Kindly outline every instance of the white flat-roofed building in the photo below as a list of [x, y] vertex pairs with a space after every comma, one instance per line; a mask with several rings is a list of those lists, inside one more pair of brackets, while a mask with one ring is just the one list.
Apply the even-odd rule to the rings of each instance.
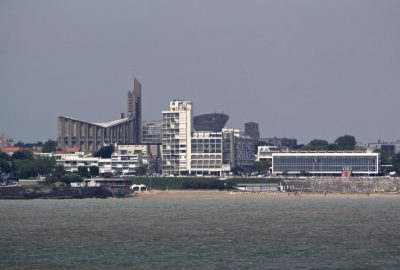
[[229, 164], [225, 165], [223, 163], [223, 153], [222, 151], [223, 147], [222, 132], [195, 132], [192, 134], [191, 145], [191, 174], [198, 175], [216, 175], [221, 176], [225, 172], [229, 172], [230, 168]]
[[70, 153], [57, 153], [53, 154], [54, 157], [56, 161], [56, 164], [59, 165], [63, 166], [65, 171], [70, 172], [77, 172], [79, 167], [85, 167], [98, 166], [98, 164], [99, 158], [90, 156], [85, 156], [83, 152], [77, 152], [72, 154]]
[[102, 158], [98, 160], [99, 173], [102, 174], [109, 173], [113, 173], [112, 166], [112, 162], [111, 158]]
[[161, 154], [161, 148], [160, 144], [120, 144], [115, 146], [115, 152], [118, 154], [123, 154], [121, 155], [130, 154], [130, 155], [137, 154], [142, 154], [143, 156], [154, 157], [159, 157]]
[[125, 155], [121, 155], [113, 154], [111, 157], [111, 168], [113, 173], [117, 175], [136, 175], [138, 172], [139, 168], [143, 166], [142, 154]]
[[78, 152], [73, 154], [54, 154], [56, 161], [57, 165], [63, 166], [65, 171], [70, 172], [78, 172], [78, 167], [86, 167], [88, 168], [94, 166], [99, 168], [99, 174], [112, 173], [118, 175], [136, 175], [140, 167], [144, 166], [143, 160], [141, 154], [127, 154], [123, 155], [114, 153], [110, 158], [101, 158], [89, 156], [85, 156], [82, 152]]
[[272, 174], [295, 174], [328, 175], [339, 175], [346, 171], [351, 171], [352, 174], [359, 175], [371, 175], [378, 174], [379, 166], [379, 153], [354, 152], [284, 152], [280, 153], [272, 153]]
[[279, 152], [277, 146], [258, 146], [257, 158], [257, 162], [258, 161], [272, 160], [272, 154], [275, 153]]

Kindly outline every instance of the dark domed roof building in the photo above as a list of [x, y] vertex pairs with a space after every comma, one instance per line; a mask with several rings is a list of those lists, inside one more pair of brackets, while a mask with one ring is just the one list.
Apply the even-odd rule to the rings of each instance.
[[225, 126], [229, 118], [229, 116], [225, 114], [221, 113], [209, 113], [211, 114], [206, 114], [195, 116], [193, 119], [194, 130], [197, 131], [204, 131], [221, 132], [222, 130]]

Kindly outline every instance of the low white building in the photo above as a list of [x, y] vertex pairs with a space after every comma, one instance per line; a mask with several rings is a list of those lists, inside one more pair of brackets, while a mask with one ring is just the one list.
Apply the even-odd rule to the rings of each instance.
[[65, 171], [70, 172], [78, 172], [78, 167], [86, 167], [88, 168], [94, 166], [99, 168], [99, 173], [102, 174], [107, 173], [111, 173], [117, 175], [136, 175], [140, 167], [144, 166], [142, 156], [141, 154], [114, 154], [108, 159], [104, 159], [96, 157], [89, 156], [85, 156], [83, 152], [77, 152], [73, 154], [64, 153], [60, 153], [54, 154], [56, 161], [57, 165], [60, 165], [64, 167]]
[[127, 154], [123, 155], [113, 154], [111, 157], [111, 169], [113, 174], [120, 175], [136, 175], [138, 172], [139, 168], [144, 166], [142, 156], [141, 154]]
[[190, 156], [191, 163], [190, 170], [191, 174], [198, 175], [216, 175], [221, 176], [225, 173], [229, 172], [230, 168], [229, 164], [223, 165], [223, 151], [222, 153], [223, 146], [223, 138], [221, 132], [193, 132], [191, 140], [191, 158]]
[[317, 152], [290, 152], [274, 153], [272, 154], [273, 162], [272, 161], [273, 174], [300, 174], [323, 175], [339, 175], [347, 171], [357, 175], [373, 175], [378, 174], [379, 168], [379, 153], [357, 152]]
[[77, 152], [72, 154], [70, 153], [55, 153], [53, 156], [55, 157], [57, 165], [59, 165], [63, 166], [65, 171], [70, 172], [77, 172], [79, 167], [85, 167], [98, 166], [98, 162], [99, 158], [95, 157], [93, 157], [90, 155], [86, 155], [82, 152]]
[[258, 146], [257, 156], [256, 160], [259, 162], [261, 161], [265, 161], [269, 160], [272, 161], [272, 154], [274, 153], [278, 153], [279, 151], [277, 146]]

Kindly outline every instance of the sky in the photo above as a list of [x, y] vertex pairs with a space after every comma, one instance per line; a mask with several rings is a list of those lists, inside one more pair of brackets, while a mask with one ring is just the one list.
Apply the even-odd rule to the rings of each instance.
[[161, 118], [161, 111], [168, 109], [169, 101], [176, 98], [193, 101], [195, 114], [223, 112], [230, 116], [227, 127], [244, 129], [244, 122], [252, 121], [259, 122], [261, 137], [282, 137], [297, 138], [301, 144], [317, 138], [332, 141], [345, 134], [351, 134], [360, 142], [373, 142], [379, 139], [389, 141], [400, 139], [399, 109], [400, 91], [400, 1], [338, 0], [291, 0], [257, 1], [215, 0], [91, 1], [70, 1], [48, 0], [27, 1], [0, 0], [0, 134], [26, 142], [44, 141], [57, 138], [57, 117], [62, 115], [92, 122], [103, 122], [118, 119], [120, 113], [126, 111], [126, 94], [132, 89], [134, 76], [142, 83], [143, 109], [143, 120], [156, 120]]

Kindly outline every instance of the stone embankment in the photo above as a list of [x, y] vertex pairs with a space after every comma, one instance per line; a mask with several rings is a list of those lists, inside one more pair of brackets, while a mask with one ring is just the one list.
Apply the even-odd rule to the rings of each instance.
[[310, 178], [306, 179], [286, 179], [282, 181], [282, 183], [286, 189], [290, 189], [295, 190], [306, 192], [323, 192], [327, 191], [329, 192], [352, 193], [362, 193], [385, 192], [400, 192], [400, 180], [393, 178], [351, 178], [347, 179], [335, 178]]
[[96, 198], [105, 198], [114, 197], [118, 198], [127, 197], [131, 196], [132, 193], [129, 189], [100, 187], [86, 187], [82, 188], [62, 187], [0, 187], [0, 199], [73, 199]]

